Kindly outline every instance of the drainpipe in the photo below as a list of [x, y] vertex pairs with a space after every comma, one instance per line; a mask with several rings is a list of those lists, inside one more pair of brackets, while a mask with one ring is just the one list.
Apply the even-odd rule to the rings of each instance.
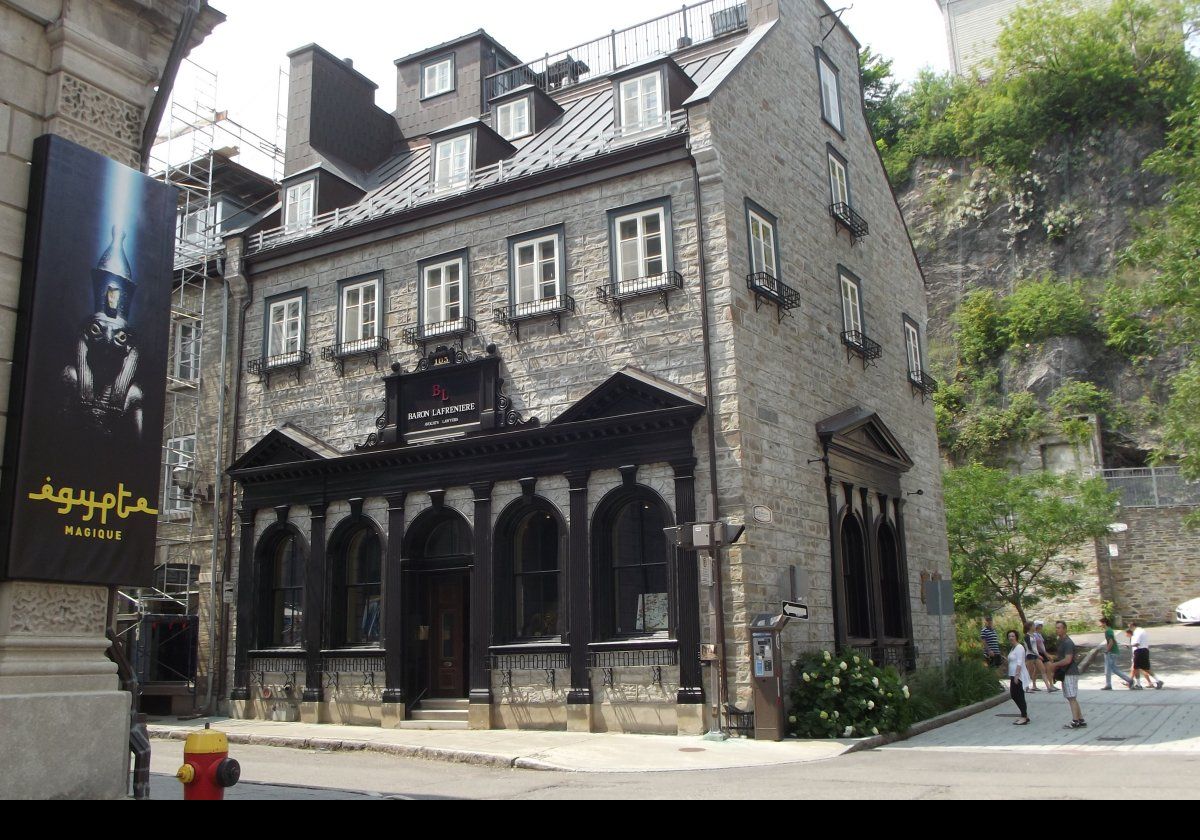
[[206, 714], [212, 713], [214, 690], [221, 661], [217, 651], [217, 616], [223, 608], [223, 592], [224, 570], [217, 565], [220, 541], [220, 508], [222, 499], [224, 470], [222, 469], [227, 376], [228, 324], [230, 295], [228, 283], [224, 281], [224, 261], [221, 260], [223, 290], [220, 371], [215, 455], [214, 462], [214, 488], [212, 498], [212, 510], [213, 522], [210, 555], [210, 601], [209, 638], [210, 668], [203, 708]]
[[[708, 285], [699, 169], [694, 155], [689, 155], [693, 173], [694, 200], [696, 217], [698, 262], [701, 296], [702, 335], [707, 402], [707, 442], [709, 465], [709, 495], [713, 521], [721, 520], [721, 512], [717, 478], [717, 455], [715, 426], [717, 421], [715, 389], [711, 351]], [[716, 637], [713, 641], [716, 647], [719, 688], [717, 703], [717, 725], [729, 695], [725, 642], [726, 635], [724, 609], [723, 576], [721, 566], [721, 552], [715, 550], [712, 554], [714, 599], [713, 607]]]
[[142, 172], [148, 171], [151, 153], [158, 128], [170, 96], [181, 64], [186, 54], [195, 24], [205, 3], [201, 0], [186, 0], [186, 5], [158, 85], [156, 93], [143, 128], [140, 156]]

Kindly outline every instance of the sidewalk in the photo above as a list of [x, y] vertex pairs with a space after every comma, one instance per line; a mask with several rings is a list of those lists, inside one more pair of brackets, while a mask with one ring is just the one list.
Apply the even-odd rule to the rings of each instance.
[[790, 741], [776, 742], [741, 739], [713, 742], [694, 737], [497, 730], [461, 731], [390, 730], [377, 728], [232, 719], [215, 717], [183, 721], [166, 718], [149, 723], [151, 738], [181, 740], [207, 723], [228, 735], [231, 743], [327, 750], [367, 750], [400, 756], [505, 768], [613, 773], [728, 769], [814, 762], [834, 758], [852, 749], [857, 741]]

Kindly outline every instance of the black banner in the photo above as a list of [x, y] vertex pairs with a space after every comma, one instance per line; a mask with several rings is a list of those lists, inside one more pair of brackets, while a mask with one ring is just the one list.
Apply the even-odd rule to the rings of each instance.
[[46, 135], [35, 143], [0, 507], [0, 572], [7, 578], [99, 584], [151, 585], [153, 576], [168, 350], [176, 190], [58, 136]]
[[469, 363], [406, 376], [401, 384], [401, 406], [400, 429], [404, 440], [409, 443], [466, 433], [479, 429], [485, 398], [485, 379], [483, 365]]

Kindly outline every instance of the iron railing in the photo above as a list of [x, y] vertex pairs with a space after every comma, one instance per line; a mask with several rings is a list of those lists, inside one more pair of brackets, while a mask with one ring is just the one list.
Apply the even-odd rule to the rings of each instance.
[[547, 91], [558, 90], [607, 75], [621, 68], [657, 55], [663, 55], [745, 29], [748, 23], [747, 4], [742, 0], [707, 0], [621, 30], [613, 30], [606, 36], [546, 55], [534, 61], [501, 70], [485, 78], [485, 98], [487, 102], [520, 86], [530, 84]]
[[544, 317], [554, 319], [557, 328], [561, 332], [561, 318], [563, 314], [576, 312], [576, 304], [574, 298], [568, 295], [561, 295], [512, 305], [505, 308], [495, 308], [494, 313], [495, 322], [519, 339], [521, 322]]
[[378, 371], [378, 361], [380, 354], [385, 353], [390, 349], [390, 341], [384, 336], [375, 336], [370, 338], [337, 344], [323, 348], [321, 357], [326, 361], [330, 361], [338, 368], [339, 374], [344, 375], [344, 364], [347, 359], [359, 356], [372, 356], [375, 367]]
[[869, 235], [869, 229], [866, 220], [853, 209], [848, 203], [839, 202], [830, 205], [829, 210], [831, 217], [835, 220], [835, 224], [845, 228], [851, 235], [852, 245]]
[[1110, 491], [1120, 492], [1120, 504], [1124, 507], [1153, 507], [1200, 506], [1200, 482], [1185, 479], [1178, 466], [1140, 468], [1107, 469], [1102, 472]]
[[305, 350], [299, 350], [267, 357], [250, 359], [247, 363], [247, 370], [261, 378], [266, 377], [268, 385], [272, 374], [285, 371], [296, 371], [298, 378], [300, 369], [311, 364], [312, 358], [311, 353]]
[[415, 347], [422, 347], [431, 341], [436, 339], [460, 337], [475, 333], [477, 329], [476, 321], [469, 316], [403, 329], [403, 337], [406, 342]]
[[862, 360], [864, 368], [882, 356], [883, 351], [881, 345], [868, 337], [861, 330], [852, 330], [841, 333], [841, 340], [847, 351], [847, 360], [852, 355], [856, 355]]
[[357, 204], [314, 216], [306, 227], [283, 226], [253, 234], [246, 239], [245, 255], [251, 255], [385, 216], [401, 212], [426, 203], [432, 204], [528, 176], [541, 171], [621, 149], [629, 148], [687, 130], [686, 111], [676, 111], [665, 118], [660, 130], [641, 130], [633, 136], [619, 128], [607, 129], [582, 137], [571, 143], [549, 144], [530, 156], [519, 153], [513, 158], [473, 171], [469, 179], [456, 189], [439, 188], [429, 181], [404, 191], [394, 192], [385, 187], [369, 195]]
[[931, 396], [938, 390], [939, 384], [935, 378], [926, 371], [922, 370], [909, 370], [908, 375], [909, 381], [916, 393], [920, 393], [923, 398]]
[[800, 293], [785, 284], [777, 278], [767, 272], [759, 272], [747, 275], [747, 286], [755, 295], [755, 306], [757, 311], [760, 305], [760, 301], [764, 298], [778, 307], [779, 321], [783, 318], [786, 311], [798, 307], [802, 301]]

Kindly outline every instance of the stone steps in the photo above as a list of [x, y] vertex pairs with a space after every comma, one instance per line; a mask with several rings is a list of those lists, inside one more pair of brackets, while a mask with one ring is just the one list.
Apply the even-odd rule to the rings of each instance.
[[411, 711], [411, 719], [401, 723], [399, 728], [410, 729], [443, 730], [468, 730], [469, 702], [465, 699], [441, 699], [435, 698], [423, 700], [417, 709]]

